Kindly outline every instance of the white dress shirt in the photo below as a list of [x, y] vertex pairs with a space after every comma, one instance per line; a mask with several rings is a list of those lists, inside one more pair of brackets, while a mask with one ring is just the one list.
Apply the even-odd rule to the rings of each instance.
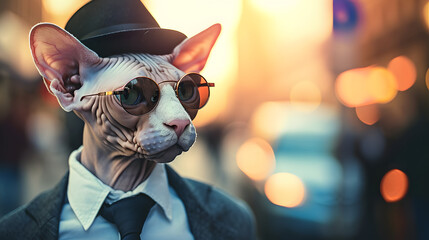
[[168, 185], [168, 181], [164, 164], [157, 164], [150, 176], [132, 191], [124, 192], [120, 190], [116, 190], [105, 184], [95, 176], [80, 163], [80, 156], [83, 146], [70, 154], [69, 162], [69, 178], [66, 201], [62, 209], [59, 227], [59, 240], [72, 239], [81, 239], [92, 240], [90, 239], [116, 240], [120, 239], [120, 235], [115, 225], [109, 222], [97, 214], [102, 205], [105, 201], [110, 204], [121, 199], [143, 193], [151, 197], [156, 203], [149, 213], [141, 233], [141, 239], [147, 240], [182, 239], [180, 240], [194, 239], [190, 230], [184, 205], [172, 187]]

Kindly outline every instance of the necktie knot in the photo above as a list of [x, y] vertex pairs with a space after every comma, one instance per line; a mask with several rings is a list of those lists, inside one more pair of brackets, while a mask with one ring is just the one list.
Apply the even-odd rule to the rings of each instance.
[[104, 217], [108, 221], [116, 225], [121, 236], [121, 240], [140, 240], [140, 234], [145, 221], [150, 210], [155, 203], [151, 198], [144, 194], [140, 194], [135, 196], [127, 198], [122, 199], [110, 205], [105, 202], [100, 210], [100, 215]]

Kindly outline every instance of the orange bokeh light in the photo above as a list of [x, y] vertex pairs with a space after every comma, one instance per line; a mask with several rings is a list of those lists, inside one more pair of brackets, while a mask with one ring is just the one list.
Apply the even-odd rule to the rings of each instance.
[[265, 186], [265, 193], [268, 199], [273, 203], [280, 206], [287, 207], [291, 208], [299, 206], [304, 201], [305, 195], [305, 188], [304, 184], [300, 178], [290, 173], [278, 173], [273, 175], [266, 181]]
[[346, 71], [340, 74], [337, 79], [335, 83], [335, 88], [338, 99], [346, 106], [350, 107], [354, 107], [369, 104], [373, 101], [367, 89], [366, 82], [367, 77], [372, 67], [367, 67], [365, 68], [359, 68]]
[[335, 85], [335, 90], [338, 98], [345, 106], [352, 107], [356, 107], [379, 103], [387, 103], [393, 100], [397, 94], [397, 86], [395, 77], [387, 68], [370, 66], [365, 68], [358, 68], [346, 71], [340, 74], [337, 78]]
[[375, 103], [387, 103], [393, 100], [397, 93], [397, 86], [394, 75], [385, 68], [379, 67], [373, 67], [371, 71], [367, 79], [366, 78], [369, 93], [373, 98]]
[[246, 141], [238, 150], [236, 156], [236, 160], [237, 164], [241, 171], [245, 173], [248, 177], [254, 180], [262, 180], [269, 176], [273, 171], [275, 167], [275, 156], [272, 148], [269, 143], [264, 140], [260, 138], [253, 138]]
[[388, 202], [395, 202], [401, 200], [405, 195], [408, 189], [408, 179], [405, 173], [398, 169], [393, 169], [386, 173], [382, 179], [381, 182], [380, 188], [381, 194], [387, 203]]
[[356, 108], [356, 113], [359, 120], [368, 125], [372, 125], [376, 123], [379, 119], [380, 118], [378, 106], [374, 104], [365, 106], [357, 107]]
[[404, 91], [408, 89], [415, 83], [417, 75], [415, 64], [408, 58], [404, 56], [400, 56], [391, 60], [388, 66], [388, 70], [393, 73], [395, 77], [397, 85], [397, 89], [400, 91]]

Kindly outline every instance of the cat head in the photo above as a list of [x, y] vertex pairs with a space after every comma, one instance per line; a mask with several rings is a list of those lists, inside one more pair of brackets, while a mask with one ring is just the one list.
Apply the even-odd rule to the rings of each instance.
[[[90, 140], [102, 147], [125, 156], [137, 157], [159, 162], [170, 162], [183, 151], [187, 151], [196, 140], [196, 131], [191, 119], [196, 115], [197, 110], [185, 109], [177, 96], [175, 89], [176, 82], [187, 73], [198, 73], [203, 69], [213, 46], [220, 32], [220, 25], [216, 24], [194, 36], [185, 40], [175, 48], [171, 54], [163, 55], [154, 55], [139, 53], [129, 53], [102, 58], [84, 45], [72, 35], [65, 30], [53, 24], [42, 23], [33, 27], [30, 33], [30, 47], [35, 64], [49, 91], [55, 95], [62, 108], [66, 111], [74, 111], [85, 123], [86, 136], [90, 136]], [[151, 79], [159, 85], [159, 94], [155, 107], [150, 111], [141, 115], [131, 114], [123, 106], [120, 95], [94, 96], [94, 94], [119, 90], [132, 80], [140, 77], [146, 77]]]

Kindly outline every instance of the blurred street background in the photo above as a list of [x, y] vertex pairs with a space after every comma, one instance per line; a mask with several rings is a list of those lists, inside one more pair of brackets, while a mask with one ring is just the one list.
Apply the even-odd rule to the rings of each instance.
[[[208, 105], [200, 111], [194, 122], [197, 128], [198, 140], [190, 151], [179, 156], [171, 165], [184, 176], [210, 183], [247, 202], [254, 212], [260, 240], [294, 239], [429, 239], [429, 0], [142, 0], [162, 27], [176, 29], [190, 37], [214, 23], [221, 23], [223, 30], [202, 73], [210, 82], [215, 82]], [[0, 216], [29, 201], [41, 192], [54, 186], [67, 170], [68, 154], [82, 144], [82, 122], [71, 113], [65, 113], [45, 88], [32, 61], [28, 43], [28, 34], [32, 26], [39, 22], [51, 22], [63, 27], [71, 15], [89, 0], [0, 0]]]

